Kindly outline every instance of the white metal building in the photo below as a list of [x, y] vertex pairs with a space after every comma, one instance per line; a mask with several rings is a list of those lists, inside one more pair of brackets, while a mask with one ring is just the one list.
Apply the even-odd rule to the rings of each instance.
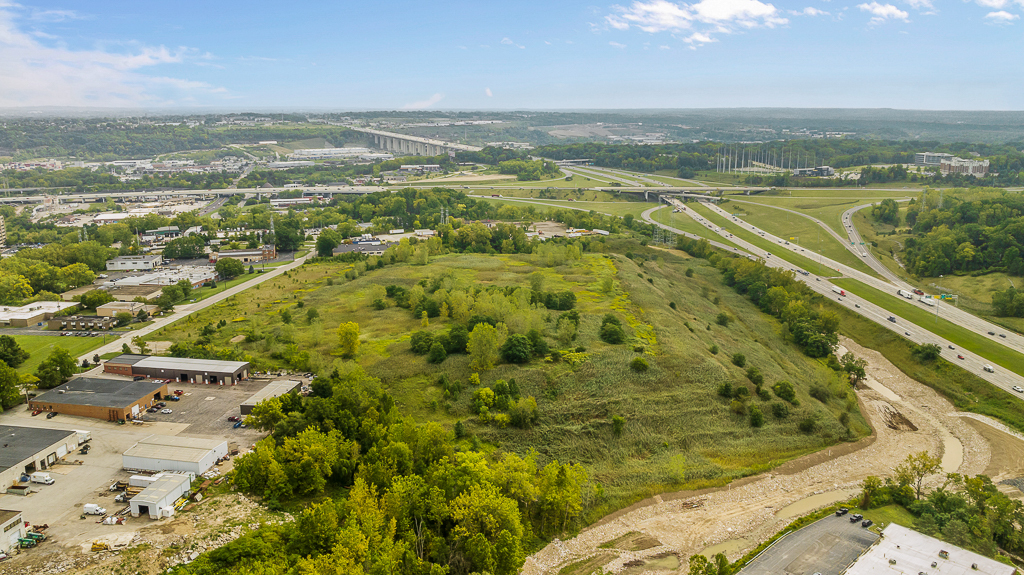
[[0, 509], [0, 528], [3, 534], [0, 538], [0, 551], [8, 552], [18, 547], [20, 538], [24, 537], [27, 530], [25, 526], [21, 511]]
[[130, 511], [133, 518], [142, 515], [148, 515], [152, 520], [173, 515], [175, 501], [190, 492], [191, 482], [191, 476], [184, 474], [164, 474], [152, 484], [130, 500]]
[[1013, 575], [1016, 571], [1014, 566], [1005, 564], [893, 523], [883, 530], [880, 538], [845, 571], [845, 575], [875, 575], [882, 574], [901, 575], [933, 574], [956, 575], [981, 574], [988, 575]]
[[162, 262], [162, 256], [158, 255], [126, 255], [122, 256], [118, 256], [106, 262], [106, 269], [112, 271], [120, 271], [129, 270], [133, 271], [146, 270], [146, 271], [158, 268]]
[[123, 453], [123, 468], [127, 470], [164, 471], [189, 473], [200, 475], [208, 470], [221, 458], [227, 455], [228, 451], [227, 441], [174, 436], [152, 435], [137, 443]]
[[270, 383], [258, 392], [239, 405], [241, 415], [249, 415], [257, 404], [267, 399], [274, 397], [280, 397], [289, 393], [295, 393], [302, 385], [302, 381], [290, 380], [277, 380]]
[[26, 427], [18, 426], [0, 425], [0, 492], [18, 483], [23, 475], [38, 471], [46, 471], [60, 459], [75, 451], [78, 446], [78, 435], [75, 431]]

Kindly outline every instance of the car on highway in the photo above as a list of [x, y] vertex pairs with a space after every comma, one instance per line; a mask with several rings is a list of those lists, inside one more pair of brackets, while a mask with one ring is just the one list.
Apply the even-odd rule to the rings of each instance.
[[984, 367], [983, 365], [983, 370], [990, 373], [994, 373], [994, 370], [991, 365], [985, 365]]
[[1013, 391], [1020, 393], [1024, 393], [1024, 388], [1020, 388], [1022, 387], [1015, 385], [1012, 387]]
[[959, 360], [963, 360], [966, 358], [963, 355], [959, 354], [957, 356]]
[[860, 305], [855, 303], [855, 307], [858, 308], [862, 307]]
[[992, 331], [988, 331], [987, 333], [992, 336], [996, 335], [995, 332]]
[[905, 335], [909, 337], [909, 336], [913, 335], [908, 331], [905, 331]]
[[1004, 340], [1007, 336], [1004, 334], [999, 334], [1000, 339], [1001, 338], [1004, 338]]
[[953, 350], [955, 350], [955, 347], [952, 345], [948, 345], [948, 349]]
[[896, 322], [896, 318], [893, 316], [889, 316], [888, 319], [888, 321], [895, 323]]

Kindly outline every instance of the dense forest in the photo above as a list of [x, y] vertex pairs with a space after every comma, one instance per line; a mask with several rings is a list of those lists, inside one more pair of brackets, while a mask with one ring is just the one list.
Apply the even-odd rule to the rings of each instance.
[[901, 259], [908, 270], [915, 275], [931, 277], [953, 273], [983, 273], [989, 271], [1003, 271], [1019, 277], [1024, 271], [1021, 255], [1024, 248], [1024, 198], [1019, 194], [996, 190], [978, 188], [943, 192], [928, 191], [910, 205], [906, 213], [905, 224], [912, 228], [914, 236], [906, 240]]

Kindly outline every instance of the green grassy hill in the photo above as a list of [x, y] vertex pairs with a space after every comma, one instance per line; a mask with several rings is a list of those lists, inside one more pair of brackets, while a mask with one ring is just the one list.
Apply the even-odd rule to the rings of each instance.
[[[541, 461], [583, 462], [603, 488], [607, 503], [591, 512], [592, 518], [658, 491], [715, 485], [770, 468], [792, 458], [869, 432], [846, 383], [821, 361], [809, 359], [780, 336], [782, 326], [721, 283], [718, 272], [705, 260], [689, 258], [680, 252], [641, 247], [636, 241], [611, 239], [590, 244], [607, 253], [586, 253], [577, 261], [550, 266], [537, 255], [456, 254], [433, 257], [427, 265], [396, 264], [367, 271], [365, 264], [313, 263], [208, 309], [201, 318], [151, 336], [155, 340], [196, 342], [206, 325], [207, 339], [215, 349], [250, 355], [259, 364], [317, 371], [362, 369], [379, 378], [403, 412], [419, 421], [437, 421], [450, 426], [461, 420], [468, 434], [463, 443], [521, 453], [537, 450]], [[425, 284], [425, 296], [456, 301], [461, 293], [473, 296], [468, 310], [453, 302], [450, 316], [487, 315], [505, 322], [511, 335], [537, 329], [553, 351], [585, 350], [562, 361], [538, 357], [525, 364], [499, 364], [491, 370], [471, 370], [469, 355], [453, 354], [438, 365], [411, 351], [410, 337], [419, 330], [445, 334], [457, 320], [441, 315], [427, 321], [382, 295], [389, 284], [413, 291]], [[538, 424], [528, 429], [481, 422], [473, 409], [472, 374], [478, 371], [482, 388], [513, 379], [523, 397], [535, 397], [539, 408]], [[581, 321], [575, 341], [558, 340], [558, 311], [521, 302], [531, 291], [531, 282], [546, 292], [573, 291]], [[799, 405], [789, 405], [773, 395], [761, 400], [745, 373], [751, 365], [761, 370], [767, 389], [780, 379], [793, 382]], [[337, 327], [346, 321], [359, 323], [361, 346], [353, 361], [339, 358]], [[597, 337], [606, 313], [619, 318], [628, 340], [613, 346]], [[750, 391], [739, 415], [717, 391], [724, 382]], [[828, 388], [830, 396], [825, 403], [808, 396], [812, 385]], [[764, 413], [764, 427], [751, 427], [749, 413], [754, 405]], [[446, 393], [438, 381], [443, 375], [461, 387], [461, 394]], [[636, 373], [628, 364], [641, 356], [650, 370]], [[785, 403], [790, 414], [782, 419], [773, 415], [772, 405]], [[625, 418], [620, 435], [613, 428], [614, 416]], [[744, 354], [746, 367], [733, 365], [733, 354]], [[715, 322], [722, 312], [730, 319], [727, 327]], [[376, 310], [372, 303], [379, 298], [388, 307]], [[247, 341], [231, 344], [229, 340], [245, 334]]]

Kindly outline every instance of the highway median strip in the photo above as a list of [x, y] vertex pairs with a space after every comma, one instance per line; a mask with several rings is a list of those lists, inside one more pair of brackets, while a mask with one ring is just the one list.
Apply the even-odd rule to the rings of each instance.
[[[844, 278], [831, 281], [837, 286], [847, 291], [852, 295], [860, 297], [932, 333], [949, 341], [958, 347], [971, 352], [993, 363], [1016, 373], [1024, 373], [1024, 354], [1019, 353], [997, 342], [989, 340], [986, 336], [975, 333], [942, 317], [941, 308], [937, 319], [935, 312], [925, 310], [855, 279]], [[893, 292], [897, 291], [894, 285]]]

